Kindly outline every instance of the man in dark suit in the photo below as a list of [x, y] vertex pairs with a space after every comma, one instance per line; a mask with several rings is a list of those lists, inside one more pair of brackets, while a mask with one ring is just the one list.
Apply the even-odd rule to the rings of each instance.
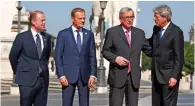
[[97, 71], [96, 54], [95, 47], [94, 34], [90, 31], [84, 28], [85, 18], [85, 11], [80, 8], [76, 8], [72, 10], [71, 14], [72, 22], [72, 26], [59, 32], [58, 36], [57, 37], [57, 42], [55, 50], [56, 71], [59, 79], [62, 86], [62, 102], [63, 106], [73, 106], [74, 95], [76, 87], [78, 88], [79, 100], [79, 106], [89, 106], [89, 88], [94, 87], [94, 83]]
[[48, 86], [49, 78], [48, 63], [50, 55], [51, 47], [51, 36], [44, 32], [45, 30], [45, 17], [43, 12], [39, 11], [34, 11], [30, 13], [29, 21], [31, 25], [31, 29], [22, 33], [18, 34], [15, 39], [9, 55], [10, 62], [13, 70], [14, 75], [16, 75], [15, 82], [19, 85], [20, 97], [20, 106], [32, 106], [33, 103], [34, 105], [35, 106], [46, 106], [47, 104]]
[[179, 85], [179, 81], [181, 77], [181, 73], [184, 61], [184, 42], [183, 33], [181, 29], [177, 26], [171, 22], [171, 18], [172, 14], [170, 7], [166, 5], [161, 5], [154, 8], [154, 20], [156, 24], [153, 29], [153, 34], [150, 40], [150, 44], [152, 47], [152, 99], [152, 106], [176, 106], [177, 104], [178, 91]]
[[134, 18], [134, 12], [131, 8], [127, 7], [125, 7], [120, 10], [119, 17], [121, 23], [122, 24], [111, 28], [107, 30], [106, 36], [102, 52], [103, 56], [110, 62], [109, 74], [108, 79], [108, 83], [110, 86], [110, 92], [109, 97], [110, 101], [109, 106], [122, 106], [123, 102], [124, 95], [125, 93], [126, 105], [127, 106], [138, 106], [138, 95], [140, 84], [141, 73], [140, 64], [140, 57], [141, 51], [142, 51], [148, 55], [150, 55], [151, 48], [149, 45], [149, 43], [145, 37], [145, 34], [143, 30], [137, 28], [132, 26]]

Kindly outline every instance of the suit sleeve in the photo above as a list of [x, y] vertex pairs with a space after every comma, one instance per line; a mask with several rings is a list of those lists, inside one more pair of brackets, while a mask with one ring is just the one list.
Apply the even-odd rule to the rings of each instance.
[[112, 41], [113, 43], [112, 36], [109, 30], [107, 30], [104, 43], [102, 50], [102, 54], [104, 58], [108, 60], [109, 62], [114, 63], [115, 63], [115, 58], [116, 60], [117, 55], [112, 52], [112, 48], [113, 44]]
[[49, 60], [51, 52], [51, 46], [52, 48], [51, 41], [51, 35], [49, 35], [48, 40], [48, 60]]
[[63, 77], [61, 76], [65, 76], [63, 69], [63, 59], [64, 45], [64, 40], [63, 36], [61, 32], [60, 31], [57, 37], [56, 45], [55, 50], [55, 56], [56, 70], [58, 78]]
[[145, 33], [143, 31], [144, 38], [144, 42], [142, 48], [142, 50], [146, 55], [151, 57], [152, 56], [152, 52], [150, 51], [152, 51], [151, 48], [149, 41], [149, 39], [148, 41], [145, 37]]
[[9, 56], [10, 63], [14, 74], [15, 75], [17, 70], [18, 60], [21, 54], [22, 49], [23, 45], [22, 39], [21, 35], [17, 35], [13, 43]]
[[153, 33], [151, 37], [147, 39], [151, 48], [153, 48], [153, 44], [154, 36], [156, 28], [156, 26], [154, 26], [153, 29]]
[[179, 32], [178, 30], [176, 34], [175, 32], [175, 35], [173, 39], [173, 43], [174, 55], [174, 65], [172, 75], [173, 78], [178, 79], [180, 78], [180, 75], [183, 67], [184, 61], [184, 40], [183, 33], [180, 29]]
[[94, 35], [91, 31], [90, 42], [90, 50], [89, 54], [90, 58], [90, 64], [91, 72], [91, 76], [93, 76], [97, 77], [97, 66], [96, 53], [96, 49], [95, 44]]

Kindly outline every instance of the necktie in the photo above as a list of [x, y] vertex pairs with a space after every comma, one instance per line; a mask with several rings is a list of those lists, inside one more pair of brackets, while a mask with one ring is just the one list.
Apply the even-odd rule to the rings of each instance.
[[81, 37], [78, 30], [76, 31], [77, 33], [77, 47], [80, 53], [81, 49]]
[[[125, 31], [126, 38], [128, 42], [129, 46], [130, 48], [131, 46], [131, 42], [129, 34], [129, 31]], [[129, 60], [128, 69], [128, 74], [131, 70], [131, 65]]]
[[41, 55], [41, 48], [42, 50], [41, 44], [41, 40], [39, 34], [37, 34], [36, 37], [36, 44], [39, 57], [40, 59]]
[[158, 34], [159, 36], [159, 40], [161, 40], [162, 36], [162, 31], [163, 33], [164, 29], [161, 29]]
[[131, 46], [131, 42], [129, 34], [129, 31], [125, 31], [126, 35], [126, 38], [128, 42], [129, 46], [130, 48]]
[[[40, 59], [41, 57], [42, 48], [41, 45], [41, 40], [39, 34], [37, 34], [36, 37], [36, 41], [37, 49], [39, 57]], [[42, 70], [40, 66], [39, 67], [39, 75], [42, 71]]]

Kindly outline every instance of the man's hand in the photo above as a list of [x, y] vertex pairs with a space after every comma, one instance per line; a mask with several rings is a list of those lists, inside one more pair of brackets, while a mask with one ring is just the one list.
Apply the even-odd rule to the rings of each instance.
[[62, 77], [59, 79], [62, 86], [68, 86], [68, 84], [69, 86], [68, 81], [64, 75], [63, 77]]
[[115, 60], [116, 63], [121, 66], [127, 66], [129, 63], [129, 61], [123, 57], [121, 56], [117, 56]]
[[95, 86], [95, 77], [90, 77], [88, 83], [88, 87], [90, 88], [94, 88]]
[[169, 87], [174, 87], [176, 85], [177, 81], [175, 78], [170, 78], [169, 81]]

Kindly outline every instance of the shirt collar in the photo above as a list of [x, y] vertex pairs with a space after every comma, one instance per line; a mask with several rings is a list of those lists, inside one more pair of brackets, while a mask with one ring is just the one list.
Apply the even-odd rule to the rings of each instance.
[[72, 24], [72, 31], [75, 32], [78, 30], [80, 32], [82, 32], [82, 28], [79, 29], [75, 28]]
[[126, 33], [126, 31], [130, 32], [131, 30], [131, 28], [129, 28], [129, 30], [126, 29], [122, 26], [124, 32]]
[[37, 34], [41, 35], [41, 34], [35, 31], [31, 28], [31, 30], [33, 37], [36, 37]]
[[170, 22], [162, 28], [165, 30], [168, 28], [168, 27], [170, 23]]

